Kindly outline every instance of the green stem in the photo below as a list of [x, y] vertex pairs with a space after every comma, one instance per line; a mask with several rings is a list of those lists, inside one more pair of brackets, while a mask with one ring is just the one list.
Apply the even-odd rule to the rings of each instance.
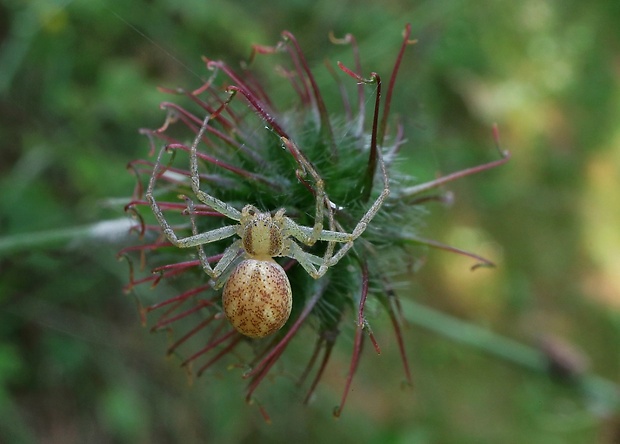
[[[541, 351], [508, 338], [499, 335], [479, 326], [458, 319], [412, 301], [404, 299], [400, 301], [404, 318], [410, 323], [456, 341], [481, 350], [491, 355], [535, 371], [544, 373], [548, 373], [548, 360]], [[588, 400], [592, 400], [606, 412], [616, 411], [620, 410], [620, 385], [598, 376], [585, 374], [578, 381], [578, 386]]]
[[32, 233], [24, 233], [9, 235], [4, 237], [0, 237], [0, 257], [6, 256], [21, 251], [38, 250], [54, 248], [76, 242], [91, 241], [105, 242], [109, 243], [120, 239], [127, 235], [135, 223], [128, 218], [117, 219], [98, 222], [94, 224], [60, 229], [56, 229]]

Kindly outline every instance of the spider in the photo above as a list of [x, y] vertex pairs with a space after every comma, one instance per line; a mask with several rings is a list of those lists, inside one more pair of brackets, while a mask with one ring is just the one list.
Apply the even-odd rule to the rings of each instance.
[[[313, 227], [300, 225], [285, 215], [285, 208], [278, 209], [273, 215], [268, 211], [261, 211], [250, 203], [240, 210], [201, 190], [198, 168], [197, 148], [211, 120], [216, 117], [229, 100], [220, 109], [206, 116], [190, 148], [190, 177], [192, 190], [199, 201], [226, 217], [238, 223], [199, 233], [194, 218], [194, 205], [190, 198], [185, 197], [191, 221], [192, 235], [180, 239], [166, 219], [153, 193], [157, 178], [162, 172], [162, 155], [167, 146], [160, 149], [145, 196], [164, 234], [173, 245], [180, 248], [197, 247], [201, 266], [205, 273], [211, 277], [213, 287], [217, 289], [223, 286], [222, 305], [226, 316], [235, 329], [243, 335], [253, 338], [259, 338], [272, 334], [281, 328], [289, 318], [292, 305], [292, 289], [285, 271], [273, 257], [288, 257], [297, 261], [312, 278], [319, 279], [352, 248], [355, 240], [363, 233], [389, 194], [389, 183], [384, 162], [379, 149], [377, 155], [383, 180], [383, 190], [350, 233], [336, 230], [333, 213], [335, 205], [328, 198], [322, 178], [292, 140], [285, 134], [278, 134], [283, 144], [297, 160], [299, 167], [297, 175], [301, 181], [308, 173], [314, 181], [315, 207], [314, 223]], [[202, 245], [231, 237], [239, 236], [223, 253], [220, 259], [214, 267], [210, 266]], [[312, 246], [318, 241], [328, 242], [323, 256], [319, 257], [304, 250], [301, 245]], [[229, 268], [241, 250], [245, 256], [229, 275]], [[329, 221], [329, 229], [323, 229], [323, 222], [326, 216]], [[343, 245], [334, 253], [336, 243]]]

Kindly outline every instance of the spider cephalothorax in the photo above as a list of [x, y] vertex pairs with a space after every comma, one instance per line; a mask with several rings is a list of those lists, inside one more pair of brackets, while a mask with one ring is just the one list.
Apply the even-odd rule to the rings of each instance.
[[273, 217], [270, 213], [262, 213], [251, 205], [246, 205], [243, 209], [241, 214], [239, 235], [242, 240], [242, 246], [246, 253], [250, 257], [263, 258], [267, 257], [271, 258], [281, 255], [283, 250], [286, 238], [284, 227], [284, 209], [280, 209]]

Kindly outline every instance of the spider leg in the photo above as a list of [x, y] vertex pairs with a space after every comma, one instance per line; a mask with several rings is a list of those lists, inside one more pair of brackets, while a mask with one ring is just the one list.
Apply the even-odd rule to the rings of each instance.
[[[192, 236], [181, 238], [178, 237], [164, 215], [154, 196], [153, 192], [158, 175], [159, 177], [161, 166], [161, 159], [166, 147], [164, 146], [159, 152], [148, 186], [145, 196], [151, 207], [153, 213], [162, 229], [163, 233], [170, 242], [175, 246], [181, 248], [197, 247], [201, 245], [230, 237], [237, 234], [237, 225], [226, 226], [203, 233], [197, 233], [197, 229], [194, 221], [192, 217]], [[199, 252], [201, 264], [208, 275], [215, 278], [213, 270], [208, 263], [204, 254]], [[193, 204], [189, 204], [190, 211], [190, 215], [194, 213], [193, 208]]]
[[[206, 132], [210, 119], [221, 111], [222, 108], [213, 114], [207, 114], [190, 148], [190, 164], [191, 186], [194, 193], [199, 200], [210, 207], [214, 210], [235, 221], [239, 221], [241, 216], [241, 212], [230, 205], [206, 193], [200, 189], [200, 178], [198, 168], [198, 164], [197, 147]], [[223, 106], [229, 102], [227, 101]]]
[[[323, 226], [323, 210], [325, 205], [329, 210], [328, 216], [330, 223], [330, 229], [334, 229], [333, 209], [330, 202], [325, 193], [323, 180], [305, 156], [291, 139], [272, 115], [268, 111], [244, 85], [238, 86], [232, 85], [226, 89], [231, 95], [213, 115], [216, 115], [229, 104], [238, 91], [244, 96], [250, 105], [257, 113], [272, 129], [275, 133], [279, 135], [282, 141], [300, 167], [297, 171], [297, 175], [300, 181], [303, 181], [303, 177], [309, 172], [315, 182], [316, 212], [312, 236], [300, 239], [304, 244], [313, 245], [317, 240]], [[329, 250], [333, 250], [333, 245]]]
[[[298, 176], [300, 179], [304, 177], [309, 173], [315, 184], [314, 192], [315, 196], [315, 222], [310, 235], [301, 232], [295, 233], [300, 237], [294, 236], [300, 241], [309, 246], [313, 245], [319, 238], [323, 227], [324, 213], [324, 209], [328, 200], [324, 188], [324, 181], [312, 165], [306, 158], [293, 141], [281, 135], [281, 139], [298, 163], [300, 167], [298, 171]], [[328, 217], [330, 221], [330, 228], [333, 228], [333, 209], [328, 204]], [[290, 220], [286, 222], [289, 228], [295, 232], [297, 225]]]
[[[295, 255], [295, 259], [314, 277], [314, 273], [320, 277], [325, 273], [328, 268], [338, 263], [353, 246], [355, 241], [366, 229], [368, 225], [380, 209], [389, 194], [389, 180], [383, 158], [379, 149], [378, 152], [378, 158], [380, 170], [383, 181], [383, 189], [378, 197], [357, 224], [351, 233], [332, 230], [321, 230], [316, 240], [327, 241], [329, 249], [332, 245], [332, 251], [326, 253], [323, 257], [321, 263], [316, 261], [317, 256], [311, 255], [303, 250], [297, 245], [291, 247], [291, 253]], [[310, 236], [314, 236], [314, 232], [313, 228], [298, 225], [289, 218], [289, 231], [292, 236], [305, 244], [304, 239]], [[332, 254], [335, 243], [340, 243], [345, 244], [334, 254]], [[313, 272], [308, 271], [309, 265], [314, 264], [319, 266], [318, 269], [312, 265]], [[303, 260], [308, 263], [305, 267]]]
[[[349, 242], [352, 238], [352, 234], [342, 231], [322, 230], [318, 238], [319, 241], [330, 241], [338, 243], [344, 243]], [[295, 224], [297, 229], [308, 236], [310, 236], [312, 232], [312, 227], [308, 227]]]
[[[202, 244], [197, 246], [199, 260], [202, 267], [205, 272], [210, 276], [214, 277], [214, 271], [210, 265]], [[195, 219], [195, 209], [193, 201], [187, 196], [183, 196], [186, 202], [191, 223], [193, 237], [199, 235], [198, 231], [197, 226]]]
[[[334, 266], [353, 246], [354, 242], [366, 229], [368, 225], [377, 214], [390, 192], [389, 187], [389, 179], [380, 147], [377, 150], [377, 156], [379, 167], [383, 182], [383, 188], [380, 194], [360, 220], [351, 233], [350, 238], [331, 258], [327, 266]], [[330, 234], [326, 234], [326, 237], [330, 237]]]
[[[214, 284], [214, 288], [220, 288], [223, 284], [218, 279], [227, 268], [237, 255], [242, 241], [238, 239], [226, 249], [214, 269], [209, 263], [209, 262], [203, 247], [204, 242], [197, 245], [198, 254], [201, 265], [206, 274], [217, 280]], [[201, 237], [198, 231], [195, 219], [195, 207], [193, 202], [188, 196], [183, 196], [187, 203], [192, 229], [192, 238], [196, 239]], [[207, 233], [211, 233], [218, 230], [213, 230]], [[233, 225], [231, 227], [236, 229], [237, 227]]]
[[326, 272], [328, 268], [327, 263], [324, 258], [313, 255], [303, 250], [296, 242], [289, 239], [289, 243], [286, 250], [286, 256], [290, 257], [296, 260], [312, 278], [317, 279], [323, 276]]
[[333, 208], [324, 188], [324, 182], [316, 170], [299, 149], [294, 142], [282, 136], [282, 140], [297, 161], [300, 166], [299, 175], [302, 177], [309, 173], [313, 179], [315, 186], [314, 190], [315, 198], [315, 223], [311, 230], [305, 230], [289, 218], [284, 218], [285, 226], [285, 233], [290, 236], [309, 246], [313, 245], [318, 240], [324, 240], [328, 241], [321, 264], [317, 270], [307, 258], [306, 253], [295, 243], [291, 241], [292, 253], [296, 255], [295, 257], [312, 277], [317, 278], [325, 274], [330, 263], [335, 247], [336, 240], [332, 239], [322, 239], [323, 227], [323, 222], [325, 215], [325, 207], [327, 215], [330, 230], [335, 231], [335, 225]]
[[235, 260], [238, 255], [241, 248], [242, 243], [242, 239], [238, 239], [226, 248], [221, 258], [214, 269], [214, 276], [215, 281], [213, 285], [214, 289], [218, 289], [223, 286], [227, 279], [222, 279], [222, 275], [224, 271], [228, 269], [229, 265]]
[[[284, 228], [286, 236], [292, 236], [308, 246], [315, 244], [320, 238], [323, 227], [326, 207], [330, 230], [335, 231], [335, 225], [332, 205], [325, 192], [323, 180], [311, 163], [268, 111], [257, 102], [251, 93], [241, 86], [229, 86], [228, 91], [231, 95], [213, 115], [217, 114], [228, 105], [236, 93], [240, 92], [263, 120], [278, 134], [286, 147], [299, 165], [297, 172], [298, 177], [301, 181], [309, 173], [314, 181], [314, 190], [316, 206], [315, 213], [315, 222], [309, 235], [305, 232], [298, 229], [298, 225], [288, 218], [284, 218]], [[335, 247], [335, 243], [329, 240], [324, 255], [324, 263], [329, 263]], [[209, 117], [207, 116], [194, 145], [198, 142], [205, 130]], [[192, 172], [193, 190], [198, 194], [197, 186], [198, 182], [197, 171], [195, 176]], [[195, 146], [192, 146], [192, 162], [196, 162]]]

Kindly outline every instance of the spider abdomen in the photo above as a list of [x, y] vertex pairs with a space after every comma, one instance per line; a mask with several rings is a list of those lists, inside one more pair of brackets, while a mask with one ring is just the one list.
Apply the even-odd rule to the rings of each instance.
[[271, 258], [263, 260], [249, 258], [241, 262], [235, 269], [229, 277], [224, 288], [222, 300], [225, 313], [227, 317], [236, 330], [249, 337], [257, 338], [266, 336], [280, 329], [286, 322], [290, 315], [292, 304], [292, 290], [287, 276], [283, 268]]

